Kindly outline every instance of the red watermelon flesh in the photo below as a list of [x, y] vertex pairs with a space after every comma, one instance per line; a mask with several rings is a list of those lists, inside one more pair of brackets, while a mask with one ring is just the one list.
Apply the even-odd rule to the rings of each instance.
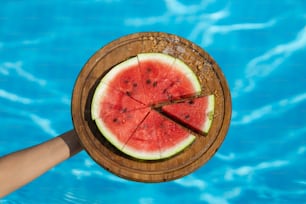
[[[158, 131], [157, 134], [157, 138], [159, 138], [160, 152], [160, 157], [163, 158], [167, 158], [172, 156], [183, 150], [183, 149], [191, 144], [196, 138], [193, 134], [192, 134], [186, 129], [181, 126], [171, 119], [165, 117], [160, 114], [155, 112], [155, 117], [159, 119], [159, 126], [162, 131]], [[172, 136], [175, 135], [175, 137]]]
[[[135, 132], [130, 137], [123, 149], [124, 152], [132, 156], [142, 159], [157, 159], [169, 157], [173, 155], [182, 150], [182, 148], [186, 146], [186, 143], [190, 144], [195, 138], [192, 134], [173, 121], [163, 116], [157, 112], [152, 109], [149, 114], [148, 114], [137, 128]], [[175, 135], [175, 137], [172, 136]]]
[[[99, 92], [96, 92], [93, 101], [96, 101], [96, 103], [92, 103], [92, 108], [96, 109], [96, 111], [92, 113], [92, 118], [95, 120], [98, 127], [102, 131], [104, 136], [115, 146], [119, 149], [121, 149], [135, 130], [139, 123], [143, 120], [143, 116], [147, 114], [150, 110], [150, 108], [140, 103], [124, 93], [124, 92], [114, 89], [103, 83], [101, 83], [98, 87]], [[107, 97], [103, 96], [107, 95]]]
[[133, 134], [132, 134], [122, 150], [124, 152], [127, 154], [140, 159], [148, 159], [152, 160], [156, 159], [160, 159], [160, 152], [159, 139], [157, 136], [158, 127], [154, 126], [156, 125], [156, 119], [153, 117], [152, 110], [149, 114], [144, 117], [144, 119], [139, 125]]
[[213, 118], [214, 104], [214, 95], [209, 95], [211, 96], [206, 96], [188, 99], [180, 102], [166, 105], [160, 108], [164, 113], [178, 122], [200, 133], [207, 133], [211, 124]]
[[[198, 80], [188, 66], [181, 61], [181, 60], [176, 58], [173, 64], [172, 65], [171, 69], [167, 74], [167, 78], [171, 81], [171, 85], [167, 88], [167, 94], [171, 96], [169, 97], [173, 100], [178, 100], [176, 99], [186, 98], [200, 94], [201, 90], [200, 83], [199, 85]], [[177, 67], [181, 67], [178, 70]]]
[[115, 69], [111, 69], [103, 78], [101, 82], [107, 84], [113, 88], [121, 91], [128, 95], [132, 98], [139, 102], [144, 104], [148, 104], [149, 102], [145, 93], [144, 88], [142, 84], [142, 79], [140, 73], [138, 61], [136, 57], [127, 60], [117, 65]]
[[200, 86], [193, 72], [184, 63], [177, 59], [164, 54], [156, 54], [144, 53], [138, 55], [139, 65], [140, 72], [145, 93], [150, 101], [150, 104], [156, 104], [165, 101], [173, 100], [195, 94], [195, 92], [200, 91]]
[[137, 127], [143, 119], [144, 115], [148, 114], [150, 108], [139, 109], [127, 112], [122, 112], [122, 110], [115, 107], [109, 106], [104, 106], [100, 116], [101, 118], [95, 122], [100, 130], [103, 129], [103, 135], [116, 147], [121, 150], [126, 143], [130, 137], [135, 131]]
[[93, 100], [92, 105], [92, 110], [96, 110], [92, 112], [92, 119], [94, 119], [101, 118], [103, 110], [104, 111], [111, 111], [114, 109], [117, 111], [122, 112], [120, 113], [130, 112], [134, 110], [143, 109], [147, 107], [147, 106], [139, 102], [124, 92], [123, 92], [119, 90], [115, 89], [108, 85], [103, 83], [100, 83], [96, 90]]

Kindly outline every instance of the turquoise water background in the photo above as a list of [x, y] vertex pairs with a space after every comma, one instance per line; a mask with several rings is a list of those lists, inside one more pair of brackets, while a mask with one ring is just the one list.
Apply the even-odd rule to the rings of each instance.
[[34, 181], [6, 197], [0, 200], [0, 204], [15, 203], [132, 203], [147, 204], [182, 203], [203, 203], [216, 204], [239, 203], [306, 203], [306, 71], [305, 67], [306, 47], [306, 2], [302, 0], [260, 0], [256, 1], [234, 0], [196, 0], [192, 1], [182, 0], [147, 1], [97, 0], [42, 1], [38, 0], [1, 0], [0, 8], [0, 156], [11, 152], [43, 142], [73, 128], [70, 110], [71, 95], [75, 80], [83, 66], [93, 53], [104, 45], [117, 38], [127, 34], [143, 31], [161, 31], [175, 34], [189, 39], [208, 51], [221, 67], [227, 79], [232, 93], [233, 111], [231, 126], [225, 141], [214, 157], [205, 165], [190, 175], [174, 181], [157, 184], [146, 184], [128, 181], [109, 173], [95, 163], [84, 151], [52, 169]]

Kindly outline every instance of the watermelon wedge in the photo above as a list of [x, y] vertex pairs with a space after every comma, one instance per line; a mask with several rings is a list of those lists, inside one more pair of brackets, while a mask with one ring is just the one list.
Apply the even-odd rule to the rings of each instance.
[[176, 103], [165, 105], [161, 107], [162, 112], [171, 118], [180, 123], [190, 128], [195, 131], [203, 134], [208, 133], [210, 127], [213, 119], [214, 107], [214, 95], [210, 95], [208, 96], [193, 98], [182, 101]]
[[179, 153], [192, 144], [196, 137], [193, 132], [207, 133], [212, 121], [212, 115], [214, 107], [214, 96], [200, 97], [201, 87], [197, 77], [189, 67], [182, 61], [169, 55], [158, 53], [141, 53], [113, 67], [105, 74], [95, 90], [91, 106], [91, 115], [102, 135], [115, 147], [127, 155], [137, 159], [146, 160], [155, 160], [169, 158]]

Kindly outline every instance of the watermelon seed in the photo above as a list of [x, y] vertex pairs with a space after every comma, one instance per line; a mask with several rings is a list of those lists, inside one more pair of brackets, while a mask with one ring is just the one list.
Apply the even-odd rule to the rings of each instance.
[[192, 100], [188, 101], [188, 103], [192, 105], [193, 103], [194, 105], [194, 101]]
[[131, 96], [131, 93], [128, 91], [126, 91], [126, 94], [129, 96]]
[[150, 78], [149, 80], [148, 78], [146, 81], [146, 84], [150, 84], [151, 82]]
[[154, 81], [153, 83], [153, 87], [156, 87], [157, 85], [157, 81]]
[[146, 71], [148, 72], [148, 73], [152, 71], [152, 68], [151, 67], [147, 67]]
[[123, 113], [127, 112], [127, 108], [126, 107], [122, 109], [122, 113]]
[[138, 86], [137, 83], [133, 83], [133, 87], [137, 87]]
[[190, 115], [188, 114], [184, 116], [185, 119], [189, 119], [190, 117]]
[[113, 120], [114, 123], [118, 122], [118, 120], [119, 119], [115, 118]]

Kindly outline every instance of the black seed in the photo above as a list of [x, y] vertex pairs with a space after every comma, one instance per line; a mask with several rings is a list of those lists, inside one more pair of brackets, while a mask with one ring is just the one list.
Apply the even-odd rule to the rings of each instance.
[[149, 80], [148, 78], [146, 81], [146, 84], [150, 84], [151, 82], [150, 78]]
[[190, 115], [188, 114], [184, 116], [185, 119], [189, 119], [190, 117]]
[[193, 103], [194, 105], [194, 101], [192, 100], [188, 101], [188, 103], [192, 105]]
[[154, 81], [153, 83], [153, 87], [156, 87], [157, 85], [157, 81]]
[[138, 86], [137, 83], [133, 83], [133, 87], [137, 87]]
[[115, 123], [119, 120], [116, 118], [114, 118], [113, 121]]
[[147, 70], [145, 71], [150, 72], [152, 71], [152, 68], [151, 67], [147, 67]]
[[126, 94], [129, 96], [132, 94], [128, 91], [126, 91]]
[[127, 108], [123, 108], [122, 111], [123, 113], [127, 112]]

